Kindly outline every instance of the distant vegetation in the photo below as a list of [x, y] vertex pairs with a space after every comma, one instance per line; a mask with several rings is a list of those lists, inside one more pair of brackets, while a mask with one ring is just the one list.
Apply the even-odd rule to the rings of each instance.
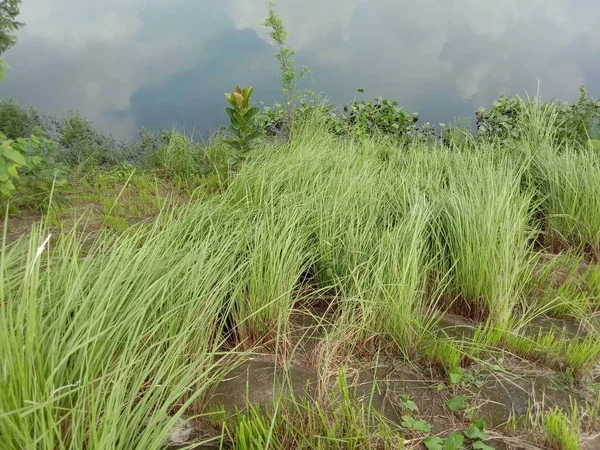
[[[600, 104], [583, 89], [573, 104], [503, 96], [471, 117], [433, 126], [389, 99], [367, 97], [362, 88], [346, 107], [336, 108], [311, 91], [300, 91], [295, 83], [305, 71], [296, 69], [284, 25], [270, 1], [267, 24], [277, 49], [284, 103], [260, 109], [252, 104], [252, 87], [236, 88], [226, 95], [229, 125], [202, 144], [174, 130], [142, 131], [133, 143], [104, 135], [76, 112], [54, 119], [8, 99], [0, 100], [0, 199], [3, 209], [3, 241], [0, 256], [0, 437], [2, 449], [160, 449], [172, 444], [191, 448], [203, 439], [222, 449], [490, 449], [502, 444], [569, 450], [593, 445], [600, 427], [600, 386], [596, 370], [600, 361], [600, 244]], [[235, 376], [249, 377], [240, 403], [215, 404], [215, 390]], [[252, 400], [266, 377], [273, 387], [256, 405]], [[298, 384], [297, 372], [311, 375]]]

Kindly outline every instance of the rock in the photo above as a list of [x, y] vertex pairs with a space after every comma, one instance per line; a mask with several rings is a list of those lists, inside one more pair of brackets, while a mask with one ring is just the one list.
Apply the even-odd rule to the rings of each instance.
[[188, 422], [183, 419], [179, 418], [176, 422], [171, 431], [170, 435], [170, 439], [173, 444], [182, 444], [188, 441], [192, 432], [192, 427]]

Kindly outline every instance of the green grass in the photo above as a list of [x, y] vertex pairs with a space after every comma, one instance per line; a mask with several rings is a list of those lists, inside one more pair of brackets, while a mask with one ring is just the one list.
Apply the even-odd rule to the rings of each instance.
[[543, 419], [542, 425], [547, 435], [547, 442], [550, 447], [559, 450], [577, 450], [579, 447], [579, 426], [577, 409], [573, 409], [570, 417], [560, 409], [556, 408], [547, 413]]
[[236, 299], [233, 312], [238, 340], [246, 347], [259, 343], [273, 343], [278, 336], [285, 337], [289, 330], [290, 316], [301, 293], [297, 290], [301, 277], [310, 264], [309, 243], [310, 234], [307, 222], [306, 210], [290, 201], [281, 201], [279, 205], [269, 205], [255, 215], [251, 214], [243, 218], [250, 225], [244, 238], [247, 242], [245, 253], [242, 255], [247, 262], [247, 269], [243, 274], [243, 286]]
[[362, 448], [389, 450], [403, 449], [403, 440], [398, 426], [394, 426], [380, 414], [368, 403], [359, 398], [353, 390], [348, 386], [345, 371], [340, 371], [331, 396], [336, 400], [329, 404], [313, 403], [306, 401], [301, 402], [293, 398], [280, 398], [266, 412], [256, 405], [248, 405], [245, 412], [240, 412], [231, 425], [225, 426], [229, 429], [233, 450], [258, 450], [270, 448], [319, 449], [338, 450]]
[[[218, 366], [223, 325], [217, 318], [230, 307], [227, 301], [230, 285], [239, 269], [236, 263], [236, 241], [223, 242], [218, 231], [209, 224], [215, 212], [204, 206], [202, 220], [195, 216], [193, 223], [166, 215], [149, 230], [134, 232], [118, 239], [107, 236], [99, 238], [85, 258], [81, 258], [75, 231], [61, 238], [54, 246], [41, 228], [35, 229], [30, 236], [9, 249], [3, 247], [0, 277], [1, 294], [5, 300], [0, 306], [0, 350], [4, 363], [0, 396], [0, 433], [3, 438], [3, 448], [81, 448], [85, 441], [87, 448], [160, 448], [175, 419], [204, 395], [211, 386], [225, 375], [228, 366]], [[189, 237], [181, 241], [182, 231]]]
[[445, 189], [439, 191], [437, 200], [439, 207], [437, 230], [435, 239], [441, 255], [440, 272], [449, 274], [450, 291], [454, 298], [455, 306], [471, 317], [484, 318], [489, 315], [490, 320], [501, 326], [507, 324], [520, 301], [528, 274], [532, 267], [532, 256], [530, 246], [531, 233], [529, 229], [531, 219], [532, 195], [520, 189], [521, 172], [509, 159], [503, 159], [497, 162], [490, 154], [469, 154], [448, 155]]
[[[226, 425], [236, 448], [397, 448], [402, 443], [392, 427], [351, 394], [341, 374], [333, 392], [330, 381], [342, 364], [385, 354], [394, 363], [432, 363], [447, 372], [505, 352], [587, 379], [600, 355], [597, 333], [590, 318], [598, 309], [600, 266], [589, 262], [598, 244], [599, 165], [589, 152], [551, 148], [551, 111], [529, 110], [531, 128], [520, 145], [474, 144], [449, 150], [418, 143], [401, 149], [377, 138], [357, 140], [332, 136], [319, 118], [296, 123], [292, 142], [264, 141], [236, 173], [226, 170], [217, 141], [202, 149], [178, 134], [154, 154], [156, 167], [148, 172], [88, 173], [81, 195], [98, 204], [105, 225], [88, 241], [83, 220], [49, 238], [50, 229], [37, 224], [19, 240], [2, 246], [0, 281], [0, 361], [0, 433], [5, 448], [67, 448], [134, 449], [161, 448], [178, 416], [204, 413], [204, 400], [235, 365], [256, 350], [290, 357], [274, 360], [292, 365], [303, 344], [294, 341], [296, 309], [310, 309], [317, 300], [328, 303], [327, 331], [309, 356], [318, 370], [319, 403], [279, 400], [270, 411], [252, 406]], [[545, 314], [577, 320], [589, 327], [588, 334], [576, 337], [551, 333], [527, 334], [529, 324]], [[449, 309], [478, 328], [472, 341], [451, 338], [437, 330], [440, 319]], [[567, 419], [557, 413], [535, 423], [565, 449], [574, 438]], [[550, 251], [538, 237], [541, 232], [572, 250], [549, 263], [543, 253]], [[209, 160], [216, 165], [209, 181], [185, 182], [188, 169], [198, 176]], [[141, 226], [129, 227], [131, 217], [153, 218]], [[56, 212], [45, 223], [57, 226], [61, 216]]]
[[566, 247], [571, 247], [585, 252], [597, 260], [600, 259], [600, 162], [596, 152], [580, 150], [576, 154], [573, 150], [560, 153], [544, 151], [537, 159], [535, 163], [537, 167], [538, 188], [543, 196], [542, 208], [546, 221], [546, 229], [548, 245], [560, 250]]

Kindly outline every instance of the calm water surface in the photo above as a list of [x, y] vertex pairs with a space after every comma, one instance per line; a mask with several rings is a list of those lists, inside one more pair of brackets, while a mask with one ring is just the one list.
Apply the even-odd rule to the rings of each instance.
[[[308, 87], [325, 92], [332, 102], [339, 104], [350, 101], [360, 86], [371, 96], [382, 96], [399, 100], [410, 112], [419, 111], [423, 121], [448, 122], [455, 116], [470, 116], [478, 107], [505, 93], [535, 93], [539, 78], [544, 98], [574, 99], [582, 83], [595, 95], [600, 94], [600, 0], [278, 0], [278, 8], [291, 34], [291, 44], [298, 50], [297, 63], [309, 65], [314, 71]], [[263, 21], [267, 11], [262, 0], [24, 0], [20, 19], [28, 25], [19, 32], [19, 44], [3, 56], [12, 67], [4, 84], [0, 85], [0, 97], [13, 97], [48, 112], [80, 111], [107, 132], [120, 136], [133, 136], [138, 126], [155, 128], [174, 125], [207, 134], [225, 121], [223, 92], [231, 90], [235, 84], [255, 86], [257, 100], [269, 102], [279, 98], [277, 67]]]

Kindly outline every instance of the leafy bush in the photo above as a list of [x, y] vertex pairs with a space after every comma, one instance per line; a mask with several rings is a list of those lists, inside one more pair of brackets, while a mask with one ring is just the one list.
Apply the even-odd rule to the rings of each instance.
[[580, 96], [578, 100], [570, 106], [564, 102], [556, 103], [559, 113], [559, 120], [557, 132], [560, 142], [576, 142], [581, 145], [585, 145], [600, 121], [600, 100], [596, 101], [589, 96], [584, 87], [580, 87]]
[[37, 138], [37, 137], [9, 139], [0, 132], [0, 143], [2, 151], [0, 158], [0, 199], [5, 201], [16, 197], [17, 203], [38, 207], [44, 205], [50, 198], [55, 206], [62, 200], [61, 194], [66, 187], [67, 183], [65, 172], [61, 165], [57, 163], [58, 147], [56, 143], [46, 138]]
[[20, 137], [27, 138], [34, 134], [38, 136], [47, 136], [47, 132], [45, 131], [46, 125], [43, 117], [38, 113], [36, 109], [31, 106], [24, 107], [15, 102], [13, 99], [7, 99], [5, 100], [0, 100], [0, 132], [4, 134], [8, 139], [16, 139]]
[[485, 107], [481, 107], [476, 113], [476, 120], [478, 136], [486, 140], [499, 139], [515, 138], [519, 137], [518, 122], [524, 111], [525, 106], [523, 100], [517, 96], [506, 97], [502, 96], [493, 102], [493, 108], [488, 111]]
[[[407, 113], [403, 108], [399, 107], [397, 101], [393, 101], [380, 97], [376, 97], [373, 102], [368, 101], [365, 99], [359, 101], [355, 98], [349, 106], [345, 106], [343, 110], [348, 114], [345, 118], [346, 125], [351, 129], [354, 134], [361, 135], [372, 135], [376, 133], [399, 136], [405, 136], [413, 124], [418, 120], [418, 116]], [[363, 88], [357, 91], [364, 93]]]
[[62, 161], [72, 166], [83, 165], [89, 167], [111, 167], [121, 164], [125, 159], [123, 153], [119, 151], [117, 144], [113, 138], [102, 134], [92, 127], [91, 122], [81, 116], [77, 113], [71, 113], [60, 123], [59, 130], [59, 143], [61, 147], [60, 157]]
[[554, 144], [560, 146], [574, 143], [585, 146], [600, 122], [600, 101], [593, 100], [587, 93], [584, 87], [581, 87], [579, 99], [571, 105], [557, 101], [544, 104], [535, 99], [530, 102], [526, 102], [518, 96], [501, 97], [494, 101], [492, 109], [488, 111], [484, 106], [476, 114], [478, 137], [485, 140], [499, 139], [504, 140], [521, 137], [520, 127], [521, 121], [526, 114], [529, 103], [535, 102], [540, 104], [542, 112], [548, 111], [552, 109], [556, 116], [554, 138]]

